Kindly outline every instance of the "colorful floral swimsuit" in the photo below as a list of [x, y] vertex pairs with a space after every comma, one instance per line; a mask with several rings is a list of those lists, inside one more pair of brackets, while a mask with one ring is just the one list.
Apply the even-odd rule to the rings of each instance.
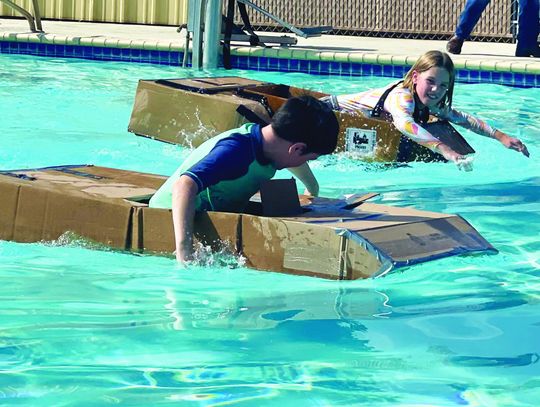
[[[381, 88], [361, 93], [337, 96], [337, 100], [340, 109], [352, 112], [362, 112], [365, 116], [370, 117], [372, 111], [378, 103], [381, 98], [390, 87], [394, 87], [389, 93], [384, 102], [384, 110], [391, 114], [394, 124], [399, 131], [417, 143], [434, 151], [439, 143], [441, 142], [415, 120], [415, 100], [409, 89], [399, 83], [393, 84], [385, 88]], [[496, 130], [483, 121], [467, 113], [458, 111], [452, 108], [442, 108], [444, 109], [431, 110], [430, 114], [442, 119], [463, 127], [483, 136], [493, 137]]]

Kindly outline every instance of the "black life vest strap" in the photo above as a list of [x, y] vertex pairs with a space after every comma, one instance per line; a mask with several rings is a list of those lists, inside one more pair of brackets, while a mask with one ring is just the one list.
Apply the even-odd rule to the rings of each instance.
[[249, 99], [260, 103], [266, 111], [269, 117], [273, 117], [274, 113], [275, 113], [270, 106], [266, 97], [259, 94], [248, 92], [250, 91], [246, 91], [243, 89], [238, 89], [237, 94], [237, 95], [247, 99]]
[[269, 124], [268, 121], [267, 121], [251, 110], [244, 105], [239, 105], [236, 110], [239, 114], [245, 118], [248, 122], [259, 124], [262, 128], [263, 127]]
[[391, 91], [395, 89], [398, 85], [402, 83], [404, 81], [401, 81], [387, 88], [384, 93], [383, 93], [374, 107], [371, 112], [371, 117], [374, 118], [381, 118], [384, 112], [384, 104], [386, 99]]
[[[399, 81], [385, 90], [386, 91], [382, 94], [374, 108], [373, 108], [371, 113], [371, 117], [378, 118], [384, 118], [386, 119], [390, 117], [384, 114], [384, 104], [386, 99], [391, 91], [393, 90], [399, 85], [403, 83], [403, 81]], [[429, 116], [429, 110], [427, 107], [423, 109], [419, 109], [417, 100], [415, 95], [415, 108], [413, 113], [413, 117], [415, 121], [422, 124], [427, 123]]]

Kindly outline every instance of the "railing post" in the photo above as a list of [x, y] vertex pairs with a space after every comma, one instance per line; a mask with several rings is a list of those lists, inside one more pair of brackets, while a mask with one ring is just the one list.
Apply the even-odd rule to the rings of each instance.
[[222, 10], [222, 0], [207, 0], [206, 5], [204, 33], [203, 69], [214, 69], [218, 67], [220, 48], [221, 32]]
[[[187, 31], [193, 33], [192, 42], [192, 67], [198, 69], [202, 68], [202, 56], [203, 52], [202, 45], [203, 47], [202, 37], [204, 10], [205, 10], [206, 0], [190, 0], [188, 4], [188, 18]], [[188, 52], [187, 48], [184, 52]]]
[[39, 7], [38, 0], [32, 0], [33, 10], [34, 17], [37, 30], [41, 32], [43, 32], [41, 20], [40, 10]]
[[30, 30], [33, 32], [37, 32], [34, 20], [34, 17], [27, 11], [23, 8], [14, 3], [10, 0], [0, 0], [0, 2], [3, 2], [17, 11], [24, 16], [27, 20], [30, 26]]

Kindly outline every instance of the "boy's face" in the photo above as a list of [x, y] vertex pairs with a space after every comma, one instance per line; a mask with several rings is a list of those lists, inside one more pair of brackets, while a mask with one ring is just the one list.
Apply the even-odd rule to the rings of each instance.
[[274, 164], [277, 169], [294, 168], [299, 166], [309, 161], [317, 159], [321, 155], [316, 153], [308, 153], [304, 154], [306, 147], [306, 143], [291, 143], [290, 147], [274, 160]]

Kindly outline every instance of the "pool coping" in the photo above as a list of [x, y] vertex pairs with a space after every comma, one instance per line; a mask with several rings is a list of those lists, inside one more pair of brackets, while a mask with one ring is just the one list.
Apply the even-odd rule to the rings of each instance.
[[[354, 50], [349, 52], [324, 49], [307, 49], [301, 46], [268, 48], [245, 46], [231, 46], [231, 61], [234, 68], [273, 71], [298, 72], [344, 76], [379, 75], [401, 77], [416, 60], [419, 55], [397, 55]], [[0, 32], [0, 53], [61, 57], [69, 57], [100, 60], [151, 63], [181, 66], [185, 47], [178, 41], [145, 40], [139, 39], [130, 40], [103, 35], [95, 36], [70, 36], [54, 34], [9, 32]], [[513, 86], [540, 87], [540, 59], [526, 58], [491, 58], [483, 60], [461, 56], [453, 56], [458, 81], [475, 83], [482, 82], [499, 83]]]

